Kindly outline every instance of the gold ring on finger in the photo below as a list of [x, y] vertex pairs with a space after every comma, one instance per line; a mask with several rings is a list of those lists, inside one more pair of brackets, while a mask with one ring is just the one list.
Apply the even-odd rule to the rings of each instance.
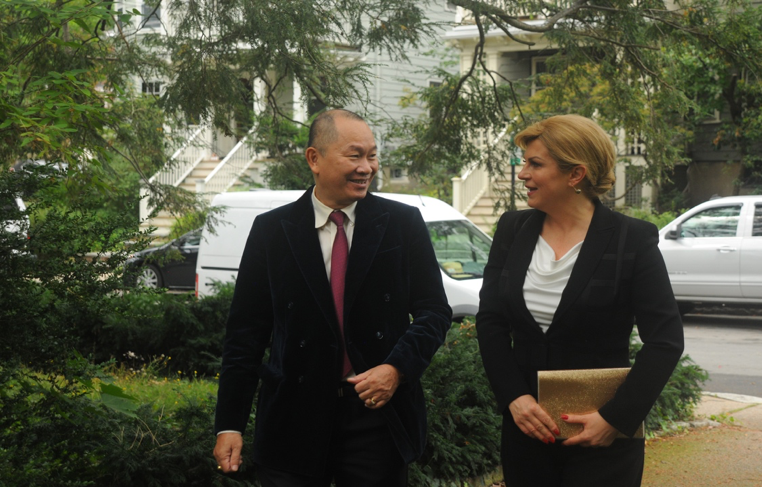
[[372, 405], [375, 405], [376, 403], [375, 398], [373, 397], [371, 397], [370, 401]]

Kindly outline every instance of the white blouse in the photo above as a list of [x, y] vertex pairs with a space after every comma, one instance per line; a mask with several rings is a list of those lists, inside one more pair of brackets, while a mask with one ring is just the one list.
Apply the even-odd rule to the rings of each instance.
[[542, 327], [544, 333], [549, 328], [577, 258], [583, 242], [578, 243], [559, 259], [555, 261], [555, 253], [552, 248], [543, 238], [539, 236], [527, 273], [523, 289], [524, 299], [527, 307], [537, 323]]

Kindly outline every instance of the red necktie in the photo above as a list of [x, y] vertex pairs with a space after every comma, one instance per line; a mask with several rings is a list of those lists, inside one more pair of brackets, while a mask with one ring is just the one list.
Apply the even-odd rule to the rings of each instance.
[[346, 349], [344, 337], [344, 300], [345, 279], [348, 257], [348, 243], [343, 223], [346, 215], [340, 211], [335, 211], [330, 214], [329, 218], [337, 227], [337, 233], [334, 240], [332, 249], [331, 262], [330, 282], [341, 334], [341, 346], [343, 354], [343, 364], [341, 378], [345, 377], [352, 368]]

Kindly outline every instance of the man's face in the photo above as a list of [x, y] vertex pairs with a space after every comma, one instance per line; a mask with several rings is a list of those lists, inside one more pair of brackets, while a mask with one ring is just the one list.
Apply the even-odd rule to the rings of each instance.
[[305, 154], [316, 181], [315, 193], [318, 200], [330, 208], [337, 209], [343, 208], [365, 197], [371, 182], [378, 170], [377, 149], [372, 132], [365, 122], [335, 115], [334, 119], [336, 131], [338, 135], [337, 140], [326, 145], [322, 154], [313, 147], [308, 148]]

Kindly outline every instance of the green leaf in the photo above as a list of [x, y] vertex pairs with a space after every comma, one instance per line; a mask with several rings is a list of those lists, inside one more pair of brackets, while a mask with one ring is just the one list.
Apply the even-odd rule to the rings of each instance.
[[129, 416], [136, 417], [134, 413], [137, 409], [139, 405], [137, 400], [134, 397], [127, 394], [119, 387], [111, 384], [101, 383], [100, 388], [101, 400], [103, 404], [111, 409]]

